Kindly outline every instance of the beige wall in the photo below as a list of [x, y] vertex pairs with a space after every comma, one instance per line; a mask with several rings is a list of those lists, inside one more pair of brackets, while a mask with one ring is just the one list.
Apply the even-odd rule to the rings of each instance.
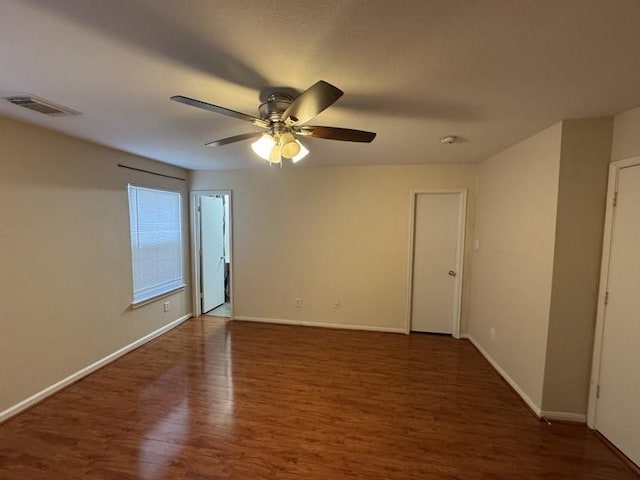
[[608, 167], [612, 138], [612, 118], [563, 121], [482, 162], [479, 168], [477, 193], [476, 234], [481, 248], [474, 254], [469, 333], [536, 412], [558, 418], [581, 419], [586, 413], [600, 265]]
[[586, 414], [595, 326], [609, 162], [610, 157], [613, 120], [609, 117], [600, 119], [570, 120], [562, 122], [562, 140], [554, 263], [542, 410], [548, 411]]
[[[0, 303], [3, 307], [0, 325], [0, 412], [191, 311], [190, 290], [170, 296], [171, 311], [163, 314], [161, 301], [133, 310], [128, 309], [132, 296], [131, 264], [128, 219], [127, 183], [187, 191], [187, 183], [116, 167], [118, 163], [183, 177], [187, 174], [184, 170], [172, 167], [0, 117], [0, 141], [3, 147], [0, 159], [0, 266]], [[185, 263], [186, 280], [190, 279], [188, 263]], [[185, 244], [188, 250], [188, 232], [185, 228]]]
[[[543, 386], [552, 277], [562, 124], [558, 123], [480, 163], [478, 178], [475, 236], [479, 241], [479, 250], [474, 252], [469, 331], [471, 336], [503, 370], [519, 388], [528, 401], [539, 409], [542, 403]], [[495, 339], [491, 338], [491, 329], [495, 329]]]
[[614, 119], [614, 127], [611, 160], [615, 161], [640, 155], [640, 107], [639, 107], [617, 115]]
[[[469, 188], [468, 232], [472, 231], [473, 206], [476, 169], [475, 165], [442, 165], [303, 168], [287, 165], [282, 168], [273, 167], [246, 171], [197, 171], [192, 173], [191, 183], [194, 190], [232, 189], [233, 202], [234, 316], [252, 317], [396, 329], [404, 329], [406, 314], [410, 189], [415, 188]], [[463, 332], [466, 328], [469, 278], [467, 274], [463, 289]], [[302, 298], [302, 308], [295, 309], [295, 297]], [[332, 307], [337, 299], [342, 303], [339, 311]]]

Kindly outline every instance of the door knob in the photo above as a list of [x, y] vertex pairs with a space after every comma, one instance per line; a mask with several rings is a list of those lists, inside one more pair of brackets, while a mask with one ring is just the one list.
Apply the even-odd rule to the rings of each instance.
[[451, 277], [456, 277], [457, 273], [452, 270], [451, 269], [448, 273], [448, 275], [453, 276]]

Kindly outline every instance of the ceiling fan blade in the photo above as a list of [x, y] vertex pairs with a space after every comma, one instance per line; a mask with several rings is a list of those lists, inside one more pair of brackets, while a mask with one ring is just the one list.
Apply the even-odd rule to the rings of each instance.
[[291, 105], [283, 112], [282, 119], [289, 125], [300, 123], [304, 123], [310, 120], [338, 100], [344, 94], [341, 90], [334, 86], [326, 82], [321, 80], [305, 91], [291, 103]]
[[221, 146], [240, 141], [259, 137], [264, 134], [261, 132], [254, 132], [252, 133], [247, 133], [233, 136], [209, 142], [204, 145], [206, 146]]
[[247, 121], [257, 126], [267, 128], [269, 127], [269, 122], [265, 120], [246, 114], [222, 107], [204, 102], [180, 95], [170, 97], [171, 100], [187, 105], [210, 111], [224, 115], [241, 120]]
[[359, 130], [348, 129], [344, 128], [320, 126], [310, 126], [305, 125], [293, 129], [295, 132], [303, 136], [343, 141], [371, 143], [376, 136], [376, 133]]

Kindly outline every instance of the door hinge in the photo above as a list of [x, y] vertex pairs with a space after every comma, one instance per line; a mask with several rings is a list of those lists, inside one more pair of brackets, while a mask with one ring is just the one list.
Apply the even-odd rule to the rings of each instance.
[[600, 398], [600, 385], [597, 385], [596, 392], [596, 398]]
[[605, 293], [604, 302], [605, 306], [608, 305], [609, 299], [609, 291], [608, 291], [606, 292]]
[[618, 191], [614, 192], [613, 201], [613, 206], [615, 207], [617, 206], [618, 196], [618, 192], [616, 192]]

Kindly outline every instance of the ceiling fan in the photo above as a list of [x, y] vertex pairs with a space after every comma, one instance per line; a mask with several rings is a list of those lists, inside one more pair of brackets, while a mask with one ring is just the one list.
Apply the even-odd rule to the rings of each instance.
[[250, 115], [180, 95], [169, 97], [174, 101], [249, 122], [256, 126], [266, 129], [268, 131], [241, 134], [206, 143], [207, 146], [221, 146], [249, 139], [258, 138], [251, 146], [257, 155], [271, 163], [281, 163], [283, 158], [290, 159], [295, 163], [300, 160], [309, 153], [297, 137], [309, 137], [345, 141], [370, 143], [375, 137], [377, 133], [336, 127], [306, 125], [304, 124], [337, 101], [344, 94], [341, 90], [325, 81], [319, 81], [296, 98], [284, 93], [274, 93], [268, 96], [267, 100], [259, 106], [259, 118]]

